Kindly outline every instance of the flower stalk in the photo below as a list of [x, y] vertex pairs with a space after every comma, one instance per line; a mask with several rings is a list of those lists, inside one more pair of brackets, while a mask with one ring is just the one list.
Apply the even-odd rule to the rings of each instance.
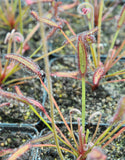
[[[61, 160], [62, 160], [64, 159], [62, 153], [60, 149], [59, 144], [57, 137], [57, 134], [54, 121], [54, 109], [52, 97], [50, 94], [52, 94], [51, 79], [50, 81], [51, 77], [50, 79], [49, 63], [48, 56], [47, 56], [44, 58], [45, 62], [45, 67], [47, 82], [48, 89], [50, 93], [48, 96], [49, 96], [50, 105], [51, 113], [52, 125], [54, 136], [55, 141], [59, 155]], [[43, 47], [43, 53], [46, 54], [47, 54], [48, 50], [47, 52], [47, 45], [45, 36], [44, 25], [42, 21], [40, 21], [40, 25], [41, 35]], [[38, 8], [40, 16], [41, 18], [43, 15], [43, 6], [42, 8], [40, 3], [38, 3]]]

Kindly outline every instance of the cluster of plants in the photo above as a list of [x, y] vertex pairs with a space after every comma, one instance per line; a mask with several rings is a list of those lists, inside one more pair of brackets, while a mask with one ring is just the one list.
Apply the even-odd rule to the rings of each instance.
[[[120, 82], [124, 83], [125, 79], [123, 77], [125, 73], [125, 67], [110, 74], [110, 69], [114, 67], [119, 60], [125, 56], [124, 45], [125, 47], [125, 38], [117, 48], [115, 45], [116, 40], [125, 23], [125, 5], [122, 7], [120, 12], [115, 20], [116, 22], [116, 31], [113, 37], [111, 44], [108, 44], [109, 48], [106, 54], [107, 56], [105, 61], [101, 61], [102, 48], [101, 44], [102, 24], [113, 19], [110, 15], [117, 7], [120, 1], [109, 4], [113, 7], [109, 10], [105, 9], [105, 5], [104, 0], [96, 1], [98, 0], [92, 2], [88, 0], [82, 1], [76, 0], [67, 4], [64, 2], [53, 0], [26, 0], [22, 4], [22, 0], [15, 1], [11, 0], [11, 1], [6, 0], [4, 4], [4, 9], [0, 8], [0, 16], [1, 28], [8, 29], [8, 33], [6, 34], [4, 43], [7, 45], [7, 50], [5, 54], [5, 61], [4, 65], [0, 59], [0, 95], [9, 99], [13, 99], [25, 103], [34, 112], [50, 131], [44, 136], [34, 138], [16, 149], [4, 149], [0, 151], [0, 155], [1, 157], [9, 154], [8, 160], [14, 160], [19, 158], [29, 150], [32, 148], [55, 147], [61, 160], [65, 159], [63, 152], [66, 152], [73, 155], [78, 160], [105, 160], [107, 157], [103, 150], [115, 139], [122, 133], [125, 131], [125, 127], [121, 127], [125, 124], [124, 116], [125, 112], [125, 96], [121, 97], [118, 103], [117, 109], [113, 117], [109, 121], [109, 125], [105, 131], [97, 138], [97, 134], [102, 115], [102, 112], [96, 112], [91, 115], [88, 122], [92, 121], [95, 116], [99, 116], [96, 128], [92, 137], [90, 135], [90, 129], [85, 129], [86, 103], [86, 83], [90, 85], [93, 90], [98, 89], [99, 85], [103, 84]], [[81, 110], [77, 110], [77, 106], [69, 112], [70, 123], [67, 122], [59, 106], [56, 101], [52, 92], [52, 87], [51, 80], [52, 76], [67, 78], [73, 78], [80, 81], [82, 85]], [[65, 49], [70, 45], [72, 52], [76, 52], [78, 71], [68, 72], [60, 72], [50, 73], [49, 56], [56, 52], [60, 53], [65, 47]], [[32, 98], [24, 96], [23, 92], [20, 89], [19, 85], [32, 78], [37, 78], [40, 80], [41, 86], [47, 93], [49, 98], [50, 114], [46, 111], [46, 106]], [[76, 33], [68, 20], [61, 16], [62, 14], [71, 16], [71, 18], [79, 18], [84, 20], [88, 29]], [[38, 30], [41, 37], [39, 47], [31, 54], [27, 58], [25, 55], [25, 51], [29, 49], [28, 44], [34, 35]], [[30, 23], [31, 18], [37, 22], [34, 27], [24, 39], [24, 24], [27, 12], [27, 11], [31, 10], [28, 19], [28, 23]], [[61, 45], [50, 52], [48, 52], [48, 45], [51, 40], [55, 38], [58, 33], [65, 39]], [[67, 135], [56, 125], [54, 117], [55, 110], [57, 110], [71, 138], [69, 140]], [[16, 79], [12, 79], [12, 75], [19, 71], [23, 65], [26, 69], [34, 74], [29, 77], [17, 77]], [[74, 131], [72, 122], [73, 114], [78, 114], [80, 115], [77, 120], [78, 128], [78, 132]], [[36, 63], [44, 58], [45, 70], [41, 70], [39, 66]], [[16, 93], [9, 92], [5, 90], [5, 86], [10, 87], [15, 86]], [[36, 107], [40, 108], [48, 120], [48, 121], [36, 110]], [[118, 80], [116, 79], [107, 82], [107, 78], [112, 77], [116, 78], [118, 75], [122, 78]], [[85, 77], [88, 71], [91, 72], [91, 81]], [[65, 29], [65, 25], [71, 34], [71, 36], [67, 35]], [[42, 54], [36, 58], [31, 59], [41, 51], [42, 49]], [[5, 105], [9, 105], [9, 103], [2, 103], [0, 107], [4, 107]], [[54, 138], [54, 143], [51, 144], [49, 139]], [[44, 75], [46, 78], [47, 83], [44, 82]], [[18, 5], [19, 11], [16, 9]], [[35, 10], [31, 9], [35, 6]], [[11, 16], [9, 14], [12, 9]], [[47, 122], [51, 121], [51, 125]]]

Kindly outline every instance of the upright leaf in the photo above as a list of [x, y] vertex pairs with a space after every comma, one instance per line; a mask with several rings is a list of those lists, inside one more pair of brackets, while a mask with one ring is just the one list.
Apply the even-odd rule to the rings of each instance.
[[77, 45], [78, 49], [78, 53], [77, 51], [78, 55], [78, 63], [79, 71], [81, 75], [82, 78], [85, 74], [87, 69], [87, 51], [85, 45], [85, 44], [82, 40], [82, 36], [79, 36], [78, 39], [78, 44]]

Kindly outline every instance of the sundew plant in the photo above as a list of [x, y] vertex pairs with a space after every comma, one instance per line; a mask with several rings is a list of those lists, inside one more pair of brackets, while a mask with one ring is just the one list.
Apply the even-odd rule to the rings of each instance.
[[[114, 4], [109, 12], [105, 13], [105, 11], [103, 14], [104, 3], [103, 1], [97, 2], [96, 0], [93, 4], [88, 1], [87, 1], [78, 5], [77, 9], [79, 14], [83, 16], [83, 19], [87, 19], [88, 27], [89, 29], [85, 31], [81, 32], [70, 37], [69, 38], [70, 41], [75, 43], [76, 44], [77, 44], [79, 40], [79, 36], [81, 36], [86, 49], [87, 54], [87, 58], [89, 71], [92, 75], [92, 77], [91, 81], [90, 81], [86, 79], [86, 82], [91, 86], [93, 90], [97, 89], [99, 85], [110, 83], [114, 83], [123, 82], [125, 81], [124, 77], [125, 71], [123, 67], [121, 70], [117, 70], [113, 72], [109, 72], [117, 63], [121, 59], [125, 56], [124, 45], [125, 45], [125, 41], [124, 38], [118, 48], [115, 44], [116, 40], [119, 35], [120, 31], [123, 31], [125, 22], [125, 5], [123, 5], [120, 12], [117, 16], [117, 20], [115, 20], [115, 25], [116, 30], [114, 35], [112, 37], [111, 44], [108, 43], [107, 46], [109, 46], [109, 49], [107, 49], [105, 54], [103, 50], [104, 49], [103, 44], [103, 39], [104, 39], [102, 35], [103, 31], [101, 26], [105, 24], [107, 22], [106, 19], [110, 13], [111, 9], [112, 11], [118, 4], [118, 2]], [[52, 75], [68, 77], [69, 73], [63, 73], [59, 72]], [[69, 77], [79, 78], [79, 72], [75, 72], [77, 73], [75, 75], [71, 73]], [[106, 58], [103, 62], [101, 59], [101, 55], [102, 53], [106, 55]], [[69, 41], [66, 40], [64, 43], [65, 45], [69, 45]], [[116, 76], [121, 76], [121, 78], [117, 80]], [[108, 19], [109, 23], [110, 23], [110, 18]], [[108, 79], [110, 79], [111, 78], [110, 82]]]
[[[104, 150], [108, 145], [122, 133], [125, 131], [125, 127], [123, 126], [125, 123], [124, 117], [125, 111], [125, 96], [121, 97], [117, 105], [117, 109], [113, 117], [109, 121], [109, 126], [98, 137], [97, 134], [102, 115], [101, 111], [95, 111], [90, 117], [88, 122], [92, 121], [95, 116], [98, 116], [98, 122], [93, 135], [91, 136], [89, 128], [86, 129], [85, 117], [86, 115], [86, 105], [85, 101], [86, 97], [86, 82], [91, 86], [93, 90], [97, 88], [102, 78], [110, 77], [118, 75], [123, 75], [125, 72], [125, 68], [112, 74], [108, 74], [109, 69], [113, 67], [124, 55], [125, 53], [123, 49], [124, 47], [125, 39], [119, 47], [120, 48], [115, 48], [115, 42], [117, 37], [125, 22], [125, 5], [122, 9], [117, 20], [116, 32], [112, 41], [112, 43], [109, 49], [110, 50], [105, 62], [101, 62], [100, 57], [101, 51], [100, 46], [101, 30], [101, 26], [108, 14], [103, 15], [104, 2], [103, 0], [97, 1], [93, 4], [86, 0], [86, 1], [81, 3], [77, 0], [72, 3], [67, 4], [53, 0], [37, 0], [39, 1], [32, 0], [26, 2], [30, 7], [35, 4], [38, 9], [38, 13], [31, 9], [31, 14], [35, 19], [38, 23], [36, 30], [40, 29], [40, 47], [38, 51], [41, 47], [43, 55], [35, 59], [32, 59], [32, 56], [36, 54], [37, 50], [32, 53], [30, 57], [26, 57], [21, 54], [22, 49], [21, 46], [18, 54], [12, 54], [10, 50], [8, 54], [5, 57], [7, 61], [5, 66], [6, 70], [9, 63], [16, 62], [19, 67], [21, 65], [25, 67], [25, 70], [29, 70], [34, 73], [41, 83], [40, 87], [44, 88], [47, 93], [49, 98], [50, 114], [46, 111], [46, 107], [36, 100], [32, 98], [24, 96], [23, 92], [20, 90], [19, 86], [15, 86], [16, 93], [9, 92], [4, 90], [5, 89], [0, 88], [0, 95], [9, 99], [14, 99], [22, 102], [26, 104], [39, 118], [46, 126], [50, 131], [43, 136], [39, 136], [27, 142], [16, 149], [5, 149], [0, 151], [0, 155], [1, 157], [9, 154], [8, 160], [15, 160], [22, 157], [21, 156], [25, 153], [32, 148], [41, 148], [52, 147], [56, 149], [61, 160], [66, 159], [64, 153], [70, 154], [74, 156], [76, 160], [106, 160], [107, 156]], [[67, 77], [79, 79], [82, 84], [81, 111], [76, 108], [71, 109], [69, 115], [70, 119], [70, 123], [68, 124], [59, 106], [56, 101], [52, 92], [51, 79], [51, 75], [49, 65], [49, 60], [48, 56], [56, 52], [60, 51], [65, 47], [67, 47], [67, 45], [71, 45], [72, 49], [75, 50], [77, 57], [78, 71], [74, 74], [70, 73], [57, 72], [53, 75], [64, 77]], [[78, 14], [84, 15], [87, 20], [88, 18], [88, 30], [77, 34], [75, 33], [67, 20], [61, 18], [60, 13], [67, 11], [77, 6]], [[48, 53], [48, 41], [50, 37], [54, 37], [54, 34], [60, 32], [65, 39], [65, 41], [62, 46]], [[65, 126], [66, 132], [65, 134], [62, 129], [57, 126], [55, 120], [55, 110], [57, 111], [61, 118]], [[80, 115], [77, 119], [78, 129], [77, 131], [74, 130], [72, 121], [73, 115], [78, 113]], [[34, 62], [44, 59], [45, 67], [45, 71], [41, 70], [39, 66]], [[86, 73], [91, 69], [93, 73], [92, 78], [93, 82], [88, 82], [86, 79]], [[72, 37], [68, 37], [63, 29], [63, 25], [66, 25], [73, 35]], [[51, 125], [37, 111], [35, 107], [39, 107], [46, 117], [51, 123]], [[44, 15], [44, 6], [47, 2], [51, 6], [49, 11]], [[13, 30], [5, 40], [6, 42], [10, 36], [9, 43], [12, 42], [12, 38], [14, 34]], [[53, 29], [46, 35], [46, 29], [45, 24]], [[43, 78], [43, 72], [46, 76], [47, 83], [44, 83]], [[10, 104], [4, 103], [0, 105], [0, 107]], [[50, 139], [54, 138], [54, 143], [51, 143]], [[90, 53], [92, 58], [88, 58]], [[119, 81], [124, 81], [124, 79], [120, 79]], [[113, 7], [117, 6], [116, 2]], [[95, 36], [97, 33], [97, 41]], [[20, 40], [18, 36], [16, 40]]]

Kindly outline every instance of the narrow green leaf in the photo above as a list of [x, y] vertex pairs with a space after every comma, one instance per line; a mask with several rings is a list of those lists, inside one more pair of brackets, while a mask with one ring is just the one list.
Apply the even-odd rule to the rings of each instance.
[[9, 25], [9, 23], [4, 13], [0, 7], [0, 19], [3, 20], [6, 25]]
[[101, 147], [104, 148], [108, 145], [115, 139], [122, 133], [125, 132], [125, 127], [122, 128], [122, 129], [111, 138]]

